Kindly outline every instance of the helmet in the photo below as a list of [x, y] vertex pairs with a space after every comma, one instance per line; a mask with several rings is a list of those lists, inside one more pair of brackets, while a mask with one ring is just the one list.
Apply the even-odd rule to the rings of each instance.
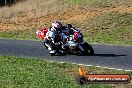
[[54, 21], [52, 24], [52, 28], [56, 31], [61, 31], [62, 26], [61, 22], [57, 21]]

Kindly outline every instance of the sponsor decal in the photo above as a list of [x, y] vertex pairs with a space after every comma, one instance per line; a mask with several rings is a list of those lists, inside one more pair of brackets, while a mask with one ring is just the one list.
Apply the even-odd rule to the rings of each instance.
[[79, 74], [77, 78], [77, 80], [79, 84], [90, 83], [130, 83], [131, 82], [131, 78], [130, 75], [126, 74], [86, 74], [86, 73], [85, 69], [81, 66], [78, 67]]

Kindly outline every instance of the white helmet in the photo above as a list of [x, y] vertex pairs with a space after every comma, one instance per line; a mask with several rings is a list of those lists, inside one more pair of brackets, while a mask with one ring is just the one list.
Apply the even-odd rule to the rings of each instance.
[[56, 31], [60, 31], [62, 26], [61, 22], [57, 21], [54, 21], [52, 24], [52, 28]]

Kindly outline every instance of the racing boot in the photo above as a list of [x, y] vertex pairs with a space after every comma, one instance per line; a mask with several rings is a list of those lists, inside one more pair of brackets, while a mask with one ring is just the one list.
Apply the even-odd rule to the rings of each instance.
[[50, 53], [51, 56], [55, 56], [56, 52], [55, 50], [51, 50]]

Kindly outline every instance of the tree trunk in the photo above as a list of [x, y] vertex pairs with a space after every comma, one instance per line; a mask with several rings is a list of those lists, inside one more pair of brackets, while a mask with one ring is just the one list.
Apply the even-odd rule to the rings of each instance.
[[5, 0], [5, 7], [7, 5], [7, 1]]

